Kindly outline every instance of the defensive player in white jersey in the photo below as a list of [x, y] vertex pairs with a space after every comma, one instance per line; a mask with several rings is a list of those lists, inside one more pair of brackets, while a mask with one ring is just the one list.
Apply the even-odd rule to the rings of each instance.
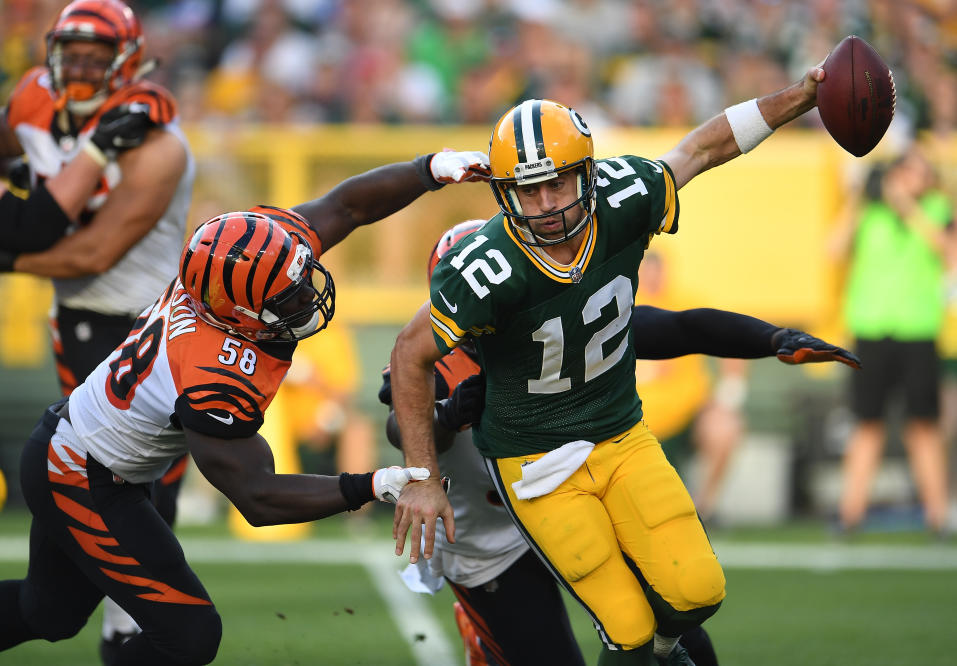
[[[173, 276], [185, 233], [194, 169], [186, 140], [179, 127], [174, 99], [168, 90], [142, 79], [144, 40], [139, 20], [121, 0], [76, 0], [61, 11], [47, 37], [47, 63], [24, 74], [8, 101], [0, 127], [0, 144], [8, 156], [26, 154], [33, 187], [57, 175], [64, 166], [83, 151], [101, 163], [104, 173], [68, 234], [46, 250], [21, 252], [7, 269], [53, 278], [56, 306], [51, 320], [58, 373], [63, 394], [68, 395], [111, 350], [125, 338], [133, 321]], [[117, 106], [127, 106], [147, 115], [155, 126], [139, 145], [120, 154], [90, 141], [99, 120]]]
[[[52, 278], [55, 296], [49, 324], [61, 394], [68, 395], [126, 336], [135, 318], [167, 284], [174, 272], [184, 237], [195, 169], [188, 145], [178, 123], [175, 100], [168, 90], [141, 78], [152, 62], [144, 60], [145, 40], [135, 13], [120, 0], [76, 0], [61, 10], [47, 36], [46, 64], [27, 71], [13, 91], [0, 124], [0, 144], [8, 156], [25, 153], [33, 188], [58, 175], [65, 164], [85, 153], [103, 166], [102, 176], [65, 236], [48, 248], [28, 247], [6, 257], [4, 269]], [[139, 144], [121, 153], [96, 141], [95, 126], [119, 107], [130, 107], [149, 117], [154, 127]], [[176, 498], [186, 461], [185, 457], [158, 481], [154, 499], [169, 524], [175, 520]], [[105, 606], [101, 652], [107, 651], [137, 628], [109, 599]], [[49, 233], [56, 220], [43, 217], [36, 222]]]
[[[475, 346], [468, 340], [435, 363], [435, 403], [434, 424], [440, 474], [452, 480], [447, 495], [455, 513], [456, 542], [448, 543], [442, 522], [436, 525], [435, 556], [408, 566], [404, 576], [412, 589], [436, 592], [446, 580], [456, 596], [455, 617], [465, 643], [468, 666], [534, 666], [542, 663], [575, 666], [585, 662], [571, 629], [557, 582], [530, 548], [512, 522], [472, 440], [471, 424], [479, 422], [484, 405], [485, 386]], [[630, 324], [636, 356], [640, 359], [663, 359], [697, 353], [726, 357], [759, 358], [773, 355], [788, 364], [837, 361], [858, 369], [860, 360], [850, 352], [798, 330], [778, 327], [746, 315], [705, 308], [682, 311], [671, 311], [649, 306], [634, 307]], [[429, 257], [428, 278], [443, 255], [483, 227], [485, 220], [469, 220], [452, 227], [441, 236]], [[717, 659], [707, 634], [700, 625], [683, 634], [680, 641], [697, 666], [717, 666]], [[392, 405], [391, 372], [386, 368], [378, 398], [386, 405]], [[386, 423], [389, 441], [401, 449], [401, 437], [392, 410]]]
[[425, 471], [396, 468], [336, 477], [275, 474], [269, 445], [257, 434], [264, 414], [288, 368], [296, 341], [322, 330], [334, 313], [334, 285], [316, 257], [357, 228], [397, 211], [427, 191], [447, 183], [488, 177], [487, 158], [482, 154], [445, 152], [379, 168], [344, 181], [324, 196], [290, 210], [266, 207], [218, 216], [198, 228], [182, 251], [178, 275], [137, 319], [128, 336], [67, 399], [49, 408], [24, 448], [20, 465], [22, 490], [33, 515], [29, 569], [25, 579], [0, 581], [0, 651], [32, 639], [60, 640], [77, 634], [105, 593], [131, 615], [143, 630], [121, 645], [112, 657], [115, 664], [207, 664], [216, 656], [222, 624], [211, 599], [187, 563], [176, 538], [149, 499], [152, 483], [188, 450], [201, 472], [255, 525], [310, 521], [360, 506], [375, 497], [394, 500], [409, 479], [426, 477]]

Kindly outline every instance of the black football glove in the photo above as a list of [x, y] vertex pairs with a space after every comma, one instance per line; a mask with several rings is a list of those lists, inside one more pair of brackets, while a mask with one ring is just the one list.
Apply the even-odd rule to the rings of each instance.
[[861, 369], [861, 361], [856, 355], [843, 348], [833, 345], [800, 330], [787, 328], [777, 330], [772, 336], [771, 343], [778, 359], [786, 364], [796, 364], [837, 361], [856, 369]]
[[5, 273], [14, 271], [13, 266], [18, 254], [12, 251], [4, 249], [0, 249], [0, 273]]
[[455, 388], [451, 396], [445, 400], [437, 401], [436, 406], [438, 424], [449, 431], [457, 431], [479, 421], [484, 408], [485, 398], [485, 375], [480, 373], [464, 380]]
[[108, 110], [100, 119], [91, 137], [91, 142], [106, 155], [114, 155], [118, 153], [141, 145], [145, 139], [147, 132], [157, 125], [149, 116], [149, 109], [144, 105], [129, 105], [123, 104]]
[[18, 157], [11, 160], [7, 165], [7, 171], [6, 176], [9, 183], [12, 187], [21, 190], [29, 191], [31, 188], [31, 181], [29, 165], [26, 159], [22, 157]]

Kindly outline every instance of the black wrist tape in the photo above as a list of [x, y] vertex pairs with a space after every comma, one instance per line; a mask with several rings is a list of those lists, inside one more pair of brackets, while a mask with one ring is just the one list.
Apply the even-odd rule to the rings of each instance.
[[357, 474], [343, 473], [339, 475], [339, 484], [340, 490], [347, 503], [348, 510], [354, 511], [360, 508], [366, 503], [375, 499], [372, 480], [373, 473]]
[[431, 160], [435, 153], [430, 153], [425, 155], [419, 156], [413, 160], [413, 164], [420, 181], [427, 190], [432, 191], [437, 190], [444, 187], [444, 183], [440, 183], [435, 180], [431, 173], [430, 164]]

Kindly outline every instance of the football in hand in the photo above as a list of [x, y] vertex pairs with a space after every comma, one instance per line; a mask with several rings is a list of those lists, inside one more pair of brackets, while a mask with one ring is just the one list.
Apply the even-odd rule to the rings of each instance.
[[892, 73], [881, 57], [865, 40], [853, 35], [845, 38], [831, 51], [822, 65], [826, 77], [817, 86], [817, 104], [824, 126], [837, 143], [850, 153], [858, 157], [865, 155], [875, 147], [884, 135], [894, 115], [896, 93]]

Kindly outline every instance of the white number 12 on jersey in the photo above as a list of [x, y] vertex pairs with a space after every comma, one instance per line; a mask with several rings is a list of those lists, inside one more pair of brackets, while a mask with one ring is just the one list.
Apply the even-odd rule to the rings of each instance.
[[[626, 277], [619, 275], [597, 291], [587, 300], [582, 311], [582, 319], [586, 325], [598, 319], [603, 307], [614, 301], [618, 309], [618, 316], [590, 337], [584, 348], [585, 368], [584, 380], [587, 382], [599, 376], [614, 366], [624, 356], [628, 343], [627, 334], [610, 355], [604, 357], [602, 346], [629, 325], [632, 310], [633, 294], [631, 283]], [[528, 392], [538, 394], [552, 394], [566, 391], [571, 388], [571, 378], [560, 376], [565, 348], [564, 333], [560, 316], [548, 320], [532, 334], [533, 340], [544, 343], [541, 377], [528, 381]]]

